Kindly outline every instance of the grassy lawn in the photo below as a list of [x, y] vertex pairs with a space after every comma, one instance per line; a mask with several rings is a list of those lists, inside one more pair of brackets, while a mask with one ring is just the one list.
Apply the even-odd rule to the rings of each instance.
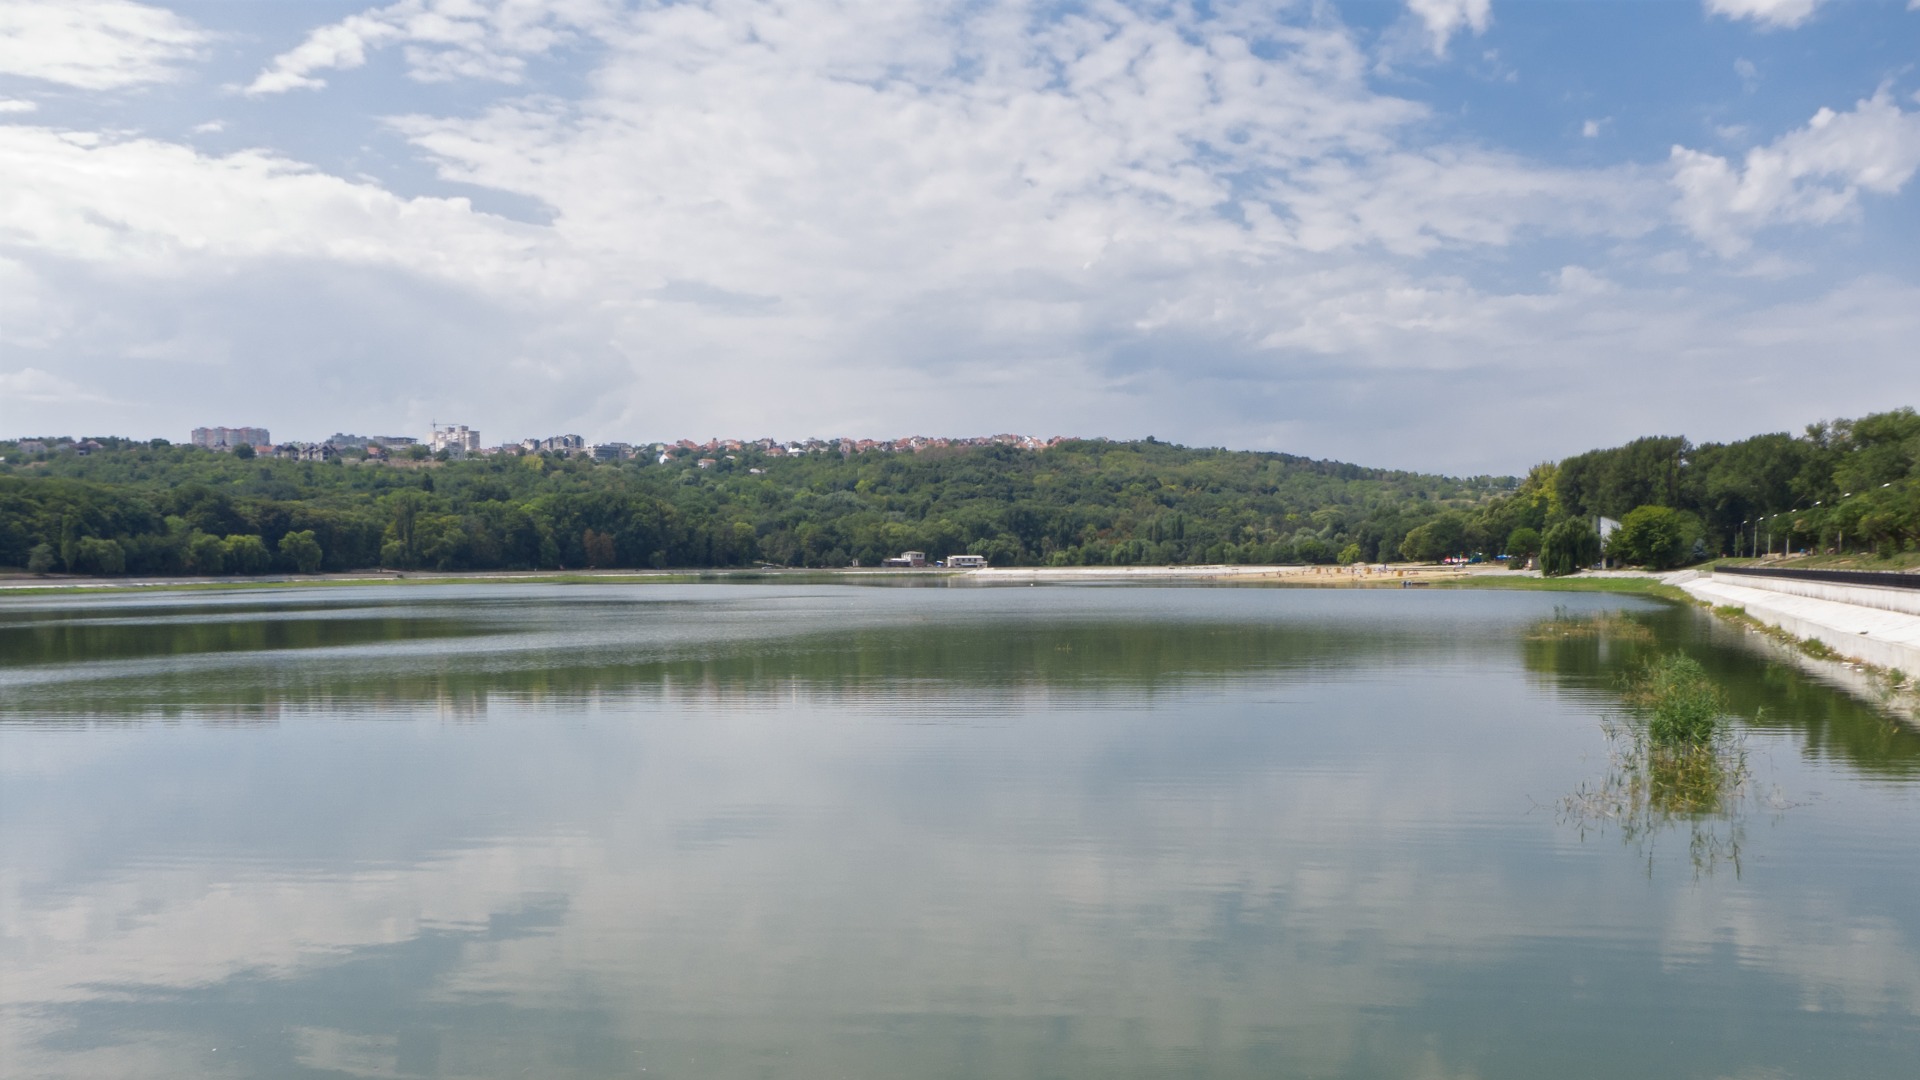
[[1574, 575], [1568, 577], [1548, 578], [1511, 574], [1478, 573], [1462, 579], [1433, 583], [1433, 588], [1470, 589], [1492, 589], [1559, 592], [1583, 592], [1646, 596], [1692, 604], [1692, 598], [1678, 588], [1662, 584], [1657, 578], [1647, 577]]
[[1648, 594], [1662, 587], [1657, 579], [1650, 577], [1576, 576], [1549, 578], [1517, 574], [1505, 575], [1490, 573], [1480, 573], [1454, 580], [1433, 582], [1433, 588], [1510, 589], [1529, 591], [1567, 591]]

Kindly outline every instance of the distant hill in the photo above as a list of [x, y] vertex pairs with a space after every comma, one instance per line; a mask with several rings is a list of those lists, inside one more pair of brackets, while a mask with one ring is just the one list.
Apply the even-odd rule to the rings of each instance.
[[1663, 559], [1750, 549], [1760, 515], [1779, 515], [1771, 539], [1901, 548], [1920, 540], [1920, 417], [1905, 409], [1719, 446], [1659, 436], [1537, 467], [1525, 478], [1460, 479], [1268, 453], [1189, 448], [1153, 441], [1067, 440], [1040, 450], [1001, 445], [936, 447], [914, 452], [771, 454], [756, 445], [705, 456], [608, 462], [546, 454], [453, 461], [295, 461], [100, 438], [87, 454], [0, 443], [0, 565], [45, 572], [189, 574], [376, 568], [501, 569], [874, 565], [902, 551], [986, 555], [995, 566], [1382, 561], [1460, 554], [1531, 554], [1555, 524], [1661, 508]]

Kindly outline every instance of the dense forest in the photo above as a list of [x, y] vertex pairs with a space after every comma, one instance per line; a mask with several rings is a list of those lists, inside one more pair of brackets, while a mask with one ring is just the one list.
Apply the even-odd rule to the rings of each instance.
[[1434, 560], [1449, 556], [1540, 555], [1548, 569], [1573, 570], [1600, 555], [1594, 517], [1622, 520], [1607, 553], [1633, 563], [1668, 567], [1706, 556], [1811, 546], [1900, 551], [1920, 541], [1920, 415], [1906, 409], [1723, 444], [1692, 445], [1680, 437], [1653, 437], [1535, 467], [1525, 478], [1449, 478], [1265, 453], [1188, 448], [1157, 442], [1068, 441], [1043, 450], [991, 447], [770, 456], [750, 448], [702, 463], [688, 456], [607, 462], [548, 453], [452, 460], [300, 461], [109, 438], [24, 453], [18, 442], [0, 444], [0, 566], [47, 572], [139, 575], [341, 571], [376, 567], [440, 570], [872, 565], [903, 550], [986, 555], [995, 565], [1106, 565]]

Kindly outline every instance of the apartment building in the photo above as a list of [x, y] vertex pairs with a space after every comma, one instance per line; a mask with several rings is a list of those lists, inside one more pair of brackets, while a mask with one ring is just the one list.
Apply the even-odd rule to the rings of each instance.
[[433, 425], [429, 448], [436, 453], [442, 450], [464, 453], [478, 452], [480, 448], [480, 432], [470, 429], [465, 425], [443, 425]]
[[192, 430], [190, 441], [196, 447], [218, 450], [230, 450], [242, 444], [254, 447], [267, 447], [273, 445], [268, 430], [260, 427], [220, 427], [198, 427]]

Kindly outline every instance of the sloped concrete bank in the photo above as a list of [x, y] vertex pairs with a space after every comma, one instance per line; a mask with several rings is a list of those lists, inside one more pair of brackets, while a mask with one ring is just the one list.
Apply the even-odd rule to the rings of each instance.
[[[1850, 605], [1882, 609], [1920, 616], [1920, 588], [1894, 588], [1783, 577], [1764, 577], [1753, 574], [1721, 573], [1715, 574], [1714, 579], [1725, 584], [1739, 585], [1771, 592], [1829, 600]], [[1920, 576], [1902, 574], [1888, 577]]]
[[1910, 612], [1905, 598], [1888, 589], [1725, 576], [1709, 578], [1693, 570], [1667, 576], [1664, 581], [1711, 605], [1742, 607], [1748, 616], [1800, 638], [1819, 642], [1842, 657], [1909, 674], [1920, 673], [1920, 612]]

